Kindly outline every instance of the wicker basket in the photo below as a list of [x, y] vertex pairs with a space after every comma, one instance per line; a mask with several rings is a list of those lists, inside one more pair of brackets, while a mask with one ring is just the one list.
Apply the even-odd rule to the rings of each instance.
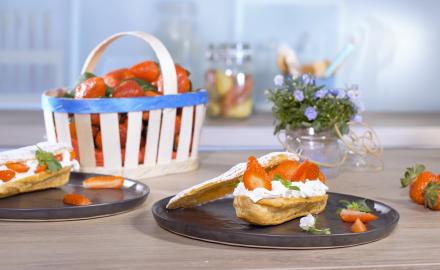
[[[91, 52], [84, 64], [81, 73], [92, 72], [107, 46], [117, 39], [123, 36], [132, 36], [140, 38], [151, 46], [157, 57], [163, 78], [164, 88], [164, 95], [156, 97], [126, 98], [80, 99], [62, 98], [63, 89], [52, 90], [44, 93], [42, 97], [42, 104], [48, 141], [65, 143], [72, 146], [72, 140], [69, 129], [69, 118], [75, 121], [81, 171], [86, 172], [121, 175], [138, 180], [154, 176], [194, 170], [198, 165], [197, 159], [200, 134], [205, 116], [205, 106], [207, 102], [207, 95], [206, 91], [177, 94], [177, 79], [174, 63], [169, 53], [163, 44], [152, 35], [141, 32], [124, 32], [115, 34], [102, 42]], [[103, 166], [96, 166], [94, 142], [91, 119], [91, 114], [99, 114], [102, 139]], [[146, 130], [145, 157], [141, 165], [138, 160], [139, 150], [141, 145], [142, 119], [143, 112], [149, 112], [149, 121]], [[121, 150], [118, 113], [127, 113], [128, 119], [127, 137], [125, 151]], [[173, 157], [173, 147], [175, 132], [176, 110], [181, 111], [181, 120], [177, 150]]]

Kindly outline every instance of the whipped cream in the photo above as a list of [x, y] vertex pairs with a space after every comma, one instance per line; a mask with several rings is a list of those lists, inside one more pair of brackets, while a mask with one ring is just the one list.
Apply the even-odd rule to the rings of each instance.
[[299, 188], [299, 190], [290, 189], [286, 187], [279, 181], [271, 181], [272, 186], [272, 190], [268, 190], [264, 188], [260, 187], [256, 188], [251, 191], [245, 187], [243, 182], [240, 182], [233, 192], [233, 196], [247, 196], [255, 203], [262, 199], [279, 198], [279, 197], [290, 198], [305, 198], [325, 195], [329, 188], [319, 180], [307, 180], [304, 182], [292, 182], [291, 185]]

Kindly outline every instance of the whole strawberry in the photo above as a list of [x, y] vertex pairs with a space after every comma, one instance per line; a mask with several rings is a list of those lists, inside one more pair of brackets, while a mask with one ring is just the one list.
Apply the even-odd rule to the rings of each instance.
[[440, 184], [440, 180], [438, 176], [430, 171], [426, 171], [424, 165], [418, 164], [414, 166], [409, 168], [405, 172], [404, 176], [401, 180], [402, 187], [410, 186], [409, 195], [412, 200], [418, 204], [425, 205], [425, 188], [432, 183], [436, 183]]

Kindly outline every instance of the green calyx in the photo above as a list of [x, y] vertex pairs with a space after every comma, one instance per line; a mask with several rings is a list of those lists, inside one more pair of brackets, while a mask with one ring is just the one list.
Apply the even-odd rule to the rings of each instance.
[[404, 174], [404, 177], [400, 179], [401, 185], [402, 188], [406, 187], [412, 183], [418, 176], [418, 175], [426, 169], [424, 165], [420, 164], [416, 164], [416, 165], [407, 168]]
[[432, 209], [435, 209], [437, 206], [439, 198], [440, 184], [434, 182], [430, 182], [426, 187], [424, 191], [424, 203], [425, 207]]

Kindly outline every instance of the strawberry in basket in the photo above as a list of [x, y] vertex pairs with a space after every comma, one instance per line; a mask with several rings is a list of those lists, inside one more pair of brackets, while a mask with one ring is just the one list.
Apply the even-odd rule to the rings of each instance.
[[[48, 140], [54, 142], [59, 141], [72, 145], [80, 162], [82, 171], [124, 175], [131, 178], [140, 179], [153, 176], [192, 170], [197, 168], [197, 150], [208, 98], [207, 91], [193, 91], [190, 73], [182, 66], [175, 64], [165, 46], [155, 37], [146, 33], [136, 31], [115, 34], [98, 44], [88, 56], [82, 68], [82, 74], [76, 86], [69, 91], [58, 89], [47, 91], [42, 97], [42, 101]], [[141, 38], [153, 49], [158, 61], [147, 60], [128, 67], [123, 67], [100, 74], [93, 74], [95, 67], [107, 46], [119, 38], [126, 36]]]
[[[87, 72], [81, 76], [79, 82], [71, 93], [67, 93], [64, 97], [72, 97], [76, 99], [93, 98], [122, 98], [145, 97], [155, 97], [163, 95], [163, 80], [159, 66], [155, 61], [143, 61], [129, 68], [123, 68], [111, 71], [106, 74], [101, 78], [92, 73]], [[103, 166], [102, 141], [102, 134], [100, 128], [100, 118], [99, 114], [91, 114], [92, 129], [95, 147], [96, 157], [96, 166]], [[178, 85], [178, 93], [185, 93], [191, 91], [192, 85], [190, 78], [190, 73], [180, 65], [175, 65], [177, 75]], [[128, 125], [128, 118], [126, 113], [119, 113], [120, 118], [119, 133], [121, 148], [121, 153], [125, 153]], [[144, 128], [148, 126], [149, 116], [149, 111], [144, 111], [142, 118], [143, 119], [141, 141], [139, 153], [139, 164], [143, 163], [145, 156], [145, 149], [146, 133]], [[175, 123], [175, 135], [173, 145], [173, 153], [172, 158], [175, 159], [178, 145], [182, 111], [178, 110]], [[75, 125], [72, 117], [69, 126], [71, 132], [71, 136], [74, 141], [76, 152], [78, 148], [76, 140], [77, 140]], [[124, 161], [124, 154], [122, 158]]]

